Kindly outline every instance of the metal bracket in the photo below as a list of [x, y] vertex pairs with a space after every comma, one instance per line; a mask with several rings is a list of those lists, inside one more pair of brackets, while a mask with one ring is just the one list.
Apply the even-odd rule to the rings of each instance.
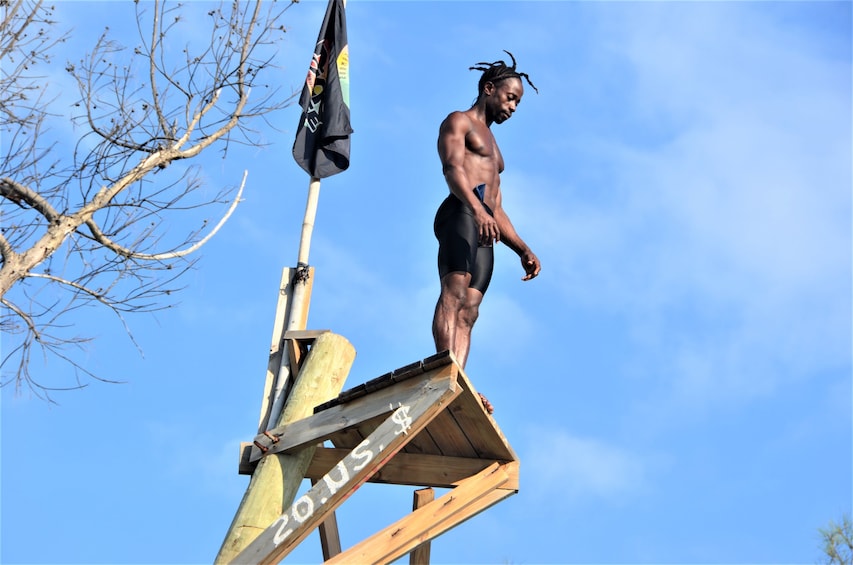
[[[274, 444], [278, 443], [280, 436], [271, 434], [269, 431], [265, 431], [257, 437], [253, 443], [257, 447], [261, 450], [262, 453], [266, 453]], [[268, 438], [269, 442], [266, 441]]]

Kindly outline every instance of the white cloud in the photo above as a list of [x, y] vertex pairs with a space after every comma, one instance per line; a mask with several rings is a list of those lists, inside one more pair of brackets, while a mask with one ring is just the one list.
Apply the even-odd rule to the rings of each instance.
[[535, 428], [528, 431], [520, 457], [523, 462], [522, 473], [522, 489], [529, 489], [536, 498], [551, 497], [560, 495], [571, 501], [580, 500], [600, 500], [616, 502], [635, 495], [641, 495], [648, 487], [652, 472], [658, 464], [650, 460], [648, 454], [640, 454], [624, 447], [596, 438], [573, 435], [564, 430], [542, 429]]
[[[769, 393], [783, 383], [850, 363], [851, 163], [849, 84], [835, 78], [850, 73], [831, 59], [821, 59], [800, 42], [787, 40], [763, 21], [730, 21], [722, 12], [707, 21], [700, 10], [667, 9], [644, 11], [649, 22], [611, 21], [613, 35], [607, 44], [614, 56], [629, 61], [633, 82], [626, 85], [625, 98], [631, 101], [623, 131], [606, 137], [594, 130], [579, 130], [565, 159], [566, 178], [555, 180], [519, 163], [504, 175], [503, 186], [519, 188], [504, 197], [516, 226], [535, 244], [543, 261], [543, 280], [566, 305], [623, 317], [640, 349], [631, 365], [645, 368], [645, 378], [657, 380], [653, 392], [693, 406], [719, 399], [748, 398]], [[554, 137], [533, 131], [546, 152]], [[584, 162], [588, 150], [598, 155], [596, 162]]]

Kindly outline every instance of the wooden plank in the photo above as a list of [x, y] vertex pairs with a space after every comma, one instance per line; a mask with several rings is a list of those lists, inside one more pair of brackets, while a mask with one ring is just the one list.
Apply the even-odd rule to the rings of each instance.
[[[302, 330], [306, 328], [308, 315], [310, 307], [310, 298], [313, 287], [314, 275], [314, 269], [300, 263], [297, 268], [290, 271], [292, 276], [286, 289], [288, 294], [287, 313], [283, 329]], [[269, 397], [267, 426], [263, 429], [259, 429], [259, 433], [277, 425], [290, 391], [298, 377], [296, 373], [292, 373], [288, 347], [282, 347], [282, 352]]]
[[451, 414], [447, 411], [444, 411], [435, 418], [428, 428], [430, 435], [435, 441], [443, 455], [459, 457], [477, 457], [477, 454], [467, 437], [466, 432], [461, 429]]
[[515, 491], [517, 493], [520, 487], [519, 475], [520, 467], [520, 461], [511, 461], [503, 464], [509, 476], [509, 481], [502, 486], [501, 488]]
[[354, 448], [362, 442], [367, 436], [365, 436], [360, 433], [358, 428], [349, 428], [338, 432], [328, 439], [337, 447], [338, 447], [350, 450]]
[[360, 423], [356, 428], [362, 436], [367, 437], [373, 433], [384, 421], [384, 419], [382, 415], [366, 420]]
[[455, 363], [448, 351], [438, 353], [419, 361], [394, 370], [341, 393], [337, 398], [317, 407], [315, 411], [319, 412], [332, 406], [349, 402], [359, 397], [379, 390], [387, 386], [412, 378], [440, 367]]
[[336, 516], [334, 511], [319, 525], [319, 534], [321, 542], [321, 550], [325, 561], [341, 553], [342, 550]]
[[[286, 267], [282, 271], [273, 328], [270, 350], [260, 411], [258, 434], [269, 428], [269, 422], [272, 405], [273, 388], [280, 369], [284, 350], [282, 346], [291, 307], [290, 299], [293, 293], [291, 282], [297, 269]], [[304, 298], [309, 304], [313, 287], [314, 273], [314, 268], [309, 266], [309, 278], [305, 283]], [[304, 319], [300, 320], [304, 327], [307, 322], [308, 307], [304, 307]]]
[[425, 429], [406, 445], [404, 450], [406, 453], [436, 455], [441, 455], [441, 451], [431, 435], [428, 428]]
[[233, 560], [234, 563], [276, 563], [288, 553], [378, 469], [382, 467], [407, 441], [427, 425], [459, 392], [454, 378], [449, 375], [453, 366], [448, 366], [446, 370], [439, 370], [447, 376], [432, 379], [425, 384], [419, 398], [411, 405], [400, 405], [373, 433], [354, 449], [302, 497], [298, 499]]
[[252, 453], [253, 444], [246, 442], [240, 442], [240, 455], [238, 467], [238, 473], [242, 475], [251, 475], [254, 471], [257, 464], [250, 461], [251, 451]]
[[[267, 434], [256, 435], [255, 441], [267, 448], [266, 455], [289, 452], [310, 444], [315, 444], [331, 437], [340, 430], [356, 427], [372, 419], [376, 419], [374, 430], [399, 403], [411, 403], [420, 393], [425, 383], [441, 374], [447, 375], [453, 373], [447, 370], [436, 369], [417, 379], [412, 379], [381, 390], [371, 395], [359, 398], [349, 403], [332, 407], [295, 422], [275, 428], [267, 433], [279, 439], [274, 444]], [[264, 455], [259, 448], [254, 447], [250, 460], [256, 461]]]
[[462, 430], [464, 430], [470, 442], [479, 456], [484, 458], [510, 461], [518, 459], [493, 417], [486, 411], [478, 394], [471, 382], [461, 369], [458, 378], [464, 390], [454, 401], [449, 408], [449, 412], [453, 415]]
[[[321, 542], [321, 548], [324, 561], [341, 553], [341, 546], [338, 526], [337, 524], [336, 515], [333, 511], [319, 526], [319, 534]], [[312, 486], [316, 484], [317, 480], [312, 480]]]
[[297, 340], [285, 339], [284, 342], [284, 347], [286, 348], [290, 364], [290, 375], [298, 375], [299, 370], [302, 358], [305, 351], [301, 345]]
[[326, 562], [327, 565], [340, 565], [352, 563], [389, 563], [401, 557], [422, 543], [432, 539], [473, 516], [498, 501], [511, 495], [515, 491], [499, 488], [509, 480], [507, 466], [495, 463], [480, 473], [461, 482], [459, 486], [438, 499], [426, 505]]
[[507, 446], [507, 442], [491, 417], [486, 413], [478, 396], [470, 391], [465, 391], [454, 401], [448, 409], [448, 414], [454, 419], [458, 426], [465, 434], [467, 439], [477, 456], [487, 459], [512, 460], [514, 455]]
[[[429, 565], [430, 560], [431, 544], [428, 540], [414, 549], [410, 554], [409, 565]], [[415, 511], [425, 506], [436, 498], [433, 488], [420, 489], [415, 491], [413, 497], [413, 506], [412, 510]]]
[[330, 331], [329, 329], [313, 330], [301, 330], [293, 329], [284, 331], [283, 339], [290, 339], [304, 341], [312, 341], [321, 335]]
[[290, 292], [290, 281], [292, 277], [292, 269], [285, 267], [282, 272], [279, 288], [279, 292], [273, 327], [269, 358], [260, 411], [258, 433], [267, 429], [272, 391], [281, 361], [282, 352], [281, 348], [283, 331], [285, 326]]
[[[481, 459], [460, 458], [437, 455], [409, 454], [401, 450], [380, 469], [369, 478], [367, 482], [415, 486], [425, 486], [439, 488], [452, 488], [460, 481], [481, 471], [496, 461]], [[328, 473], [348, 453], [348, 449], [326, 448], [317, 448], [305, 477], [314, 480]]]

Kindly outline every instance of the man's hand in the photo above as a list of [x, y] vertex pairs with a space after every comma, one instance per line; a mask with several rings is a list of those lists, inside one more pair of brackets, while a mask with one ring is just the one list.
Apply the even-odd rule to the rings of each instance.
[[524, 281], [531, 280], [540, 274], [541, 266], [539, 259], [533, 252], [529, 250], [521, 254], [521, 264], [526, 273], [526, 275], [521, 279]]
[[481, 246], [490, 246], [494, 242], [500, 242], [500, 232], [497, 221], [489, 214], [482, 210], [475, 210], [474, 219], [478, 229], [478, 241]]

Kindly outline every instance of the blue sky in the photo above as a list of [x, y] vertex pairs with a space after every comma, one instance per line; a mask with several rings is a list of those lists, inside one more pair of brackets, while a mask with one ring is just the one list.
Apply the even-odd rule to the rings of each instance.
[[[317, 272], [308, 328], [328, 328], [348, 338], [358, 350], [347, 388], [433, 353], [430, 325], [438, 288], [432, 218], [446, 191], [435, 148], [438, 125], [448, 112], [471, 105], [478, 75], [467, 67], [512, 51], [541, 93], [528, 89], [514, 119], [493, 129], [508, 165], [502, 180], [505, 209], [544, 265], [539, 279], [525, 283], [516, 256], [502, 247], [473, 339], [467, 374], [496, 406], [496, 420], [521, 459], [521, 492], [433, 542], [433, 563], [812, 563], [820, 558], [818, 529], [851, 510], [851, 294], [851, 2], [384, 2], [349, 0], [353, 134], [351, 170], [324, 181], [310, 258]], [[244, 169], [250, 170], [244, 201], [188, 277], [177, 308], [129, 320], [142, 357], [113, 318], [93, 310], [82, 313], [78, 327], [99, 337], [87, 352], [88, 366], [99, 375], [124, 381], [56, 395], [59, 405], [2, 389], [2, 483], [0, 559], [3, 563], [211, 563], [249, 480], [236, 474], [238, 446], [255, 432], [281, 269], [295, 263], [308, 180], [289, 155], [300, 110], [291, 106], [258, 134], [271, 145], [201, 158], [211, 190], [238, 183]], [[133, 3], [60, 2], [58, 20], [76, 29], [51, 84], [64, 89], [64, 59], [77, 59], [106, 24], [130, 44], [133, 37]], [[345, 547], [409, 512], [412, 488], [367, 485], [337, 512]], [[286, 89], [299, 90], [326, 3], [304, 0], [289, 11], [275, 79]], [[287, 559], [298, 564], [322, 561], [315, 533]], [[68, 368], [52, 360], [41, 374], [46, 381], [69, 384]]]

